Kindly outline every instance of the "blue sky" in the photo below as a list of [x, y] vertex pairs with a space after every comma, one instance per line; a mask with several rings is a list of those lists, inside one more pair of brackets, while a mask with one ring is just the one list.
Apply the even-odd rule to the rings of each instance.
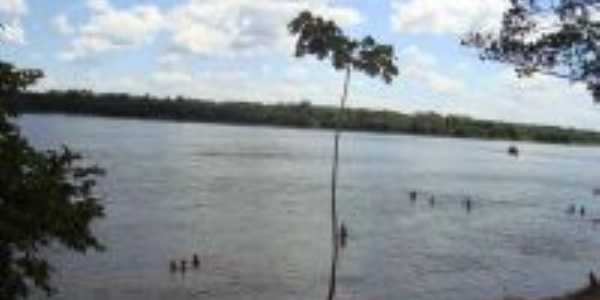
[[547, 77], [519, 80], [509, 67], [477, 60], [477, 52], [460, 46], [459, 39], [462, 33], [476, 29], [494, 29], [507, 2], [500, 0], [338, 0], [93, 0], [1, 0], [0, 5], [0, 21], [9, 26], [1, 37], [4, 43], [0, 49], [0, 58], [21, 66], [42, 68], [47, 76], [35, 89], [79, 88], [107, 92], [147, 93], [162, 96], [182, 95], [204, 99], [286, 102], [308, 99], [317, 104], [333, 104], [337, 102], [343, 75], [332, 71], [327, 64], [309, 59], [298, 60], [292, 57], [293, 40], [287, 35], [285, 25], [297, 12], [306, 9], [336, 20], [351, 35], [360, 36], [370, 34], [384, 42], [394, 44], [401, 74], [391, 86], [360, 75], [354, 76], [349, 105], [407, 111], [430, 111], [465, 114], [476, 117], [521, 122], [530, 122], [600, 129], [600, 111], [582, 86]]

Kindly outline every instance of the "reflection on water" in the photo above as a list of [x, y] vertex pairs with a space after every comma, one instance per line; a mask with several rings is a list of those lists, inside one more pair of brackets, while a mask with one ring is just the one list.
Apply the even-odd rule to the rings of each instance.
[[[39, 146], [71, 145], [107, 169], [108, 175], [99, 186], [106, 198], [107, 218], [94, 226], [108, 248], [106, 253], [77, 256], [53, 250], [48, 254], [59, 268], [56, 281], [62, 292], [55, 299], [324, 299], [327, 292], [330, 257], [329, 190], [331, 132], [300, 130], [75, 117], [26, 115], [20, 121], [26, 134]], [[453, 300], [498, 299], [505, 294], [521, 296], [542, 296], [558, 294], [581, 285], [599, 257], [600, 235], [592, 224], [600, 215], [600, 201], [590, 192], [600, 185], [599, 149], [528, 144], [519, 144], [520, 156], [516, 159], [506, 154], [507, 143], [419, 137], [347, 133], [342, 142], [338, 205], [341, 218], [349, 228], [348, 245], [341, 254], [338, 268], [337, 299], [378, 299]], [[169, 260], [190, 256], [198, 252], [203, 265], [199, 271], [170, 273]], [[585, 217], [564, 213], [570, 203], [587, 207]], [[411, 190], [419, 191], [419, 198], [411, 205]], [[465, 208], [465, 197], [472, 199], [470, 214]]]

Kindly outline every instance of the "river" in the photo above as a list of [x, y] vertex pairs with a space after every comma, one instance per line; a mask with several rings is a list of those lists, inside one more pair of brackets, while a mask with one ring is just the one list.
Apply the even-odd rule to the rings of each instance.
[[[330, 254], [329, 191], [332, 135], [330, 131], [133, 120], [55, 115], [24, 115], [17, 121], [35, 146], [45, 148], [66, 144], [108, 171], [97, 189], [104, 199], [107, 217], [94, 223], [94, 230], [107, 247], [107, 252], [80, 255], [53, 248], [47, 255], [57, 268], [53, 281], [61, 292], [53, 299], [172, 299], [259, 299], [263, 300], [326, 299]], [[592, 189], [600, 186], [600, 148], [517, 143], [522, 153], [518, 158], [507, 155], [508, 142], [501, 142], [362, 133], [344, 133], [341, 145], [340, 193], [338, 203], [340, 218], [349, 228], [349, 243], [341, 254], [338, 275], [338, 299], [493, 300], [509, 295], [535, 297], [560, 294], [584, 284], [591, 268], [600, 268], [600, 227], [597, 231], [591, 220], [600, 216], [600, 198], [593, 198]], [[194, 252], [201, 257], [202, 268], [172, 275], [169, 271], [169, 260], [191, 257]], [[565, 210], [569, 204], [586, 205], [586, 217], [565, 214]], [[410, 204], [408, 192], [413, 189], [421, 192], [415, 204]], [[472, 198], [473, 207], [469, 213], [461, 203], [467, 196]], [[435, 196], [435, 206], [429, 203], [430, 194]]]

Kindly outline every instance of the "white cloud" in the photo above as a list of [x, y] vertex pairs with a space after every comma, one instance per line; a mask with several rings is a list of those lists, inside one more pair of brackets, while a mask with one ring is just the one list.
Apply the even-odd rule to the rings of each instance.
[[82, 59], [106, 52], [132, 48], [150, 43], [159, 32], [167, 32], [171, 48], [194, 55], [215, 57], [252, 56], [280, 51], [291, 51], [292, 41], [287, 32], [286, 26], [290, 19], [303, 9], [309, 9], [314, 12], [335, 20], [342, 26], [350, 26], [362, 22], [363, 18], [357, 10], [351, 8], [328, 4], [323, 0], [238, 0], [216, 1], [192, 0], [179, 4], [168, 10], [149, 5], [137, 5], [127, 8], [116, 9], [108, 0], [87, 0], [87, 6], [91, 15], [87, 21], [74, 30], [65, 17], [57, 16], [54, 20], [54, 26], [59, 32], [68, 33], [75, 31], [75, 36], [70, 45], [61, 55], [62, 59], [71, 60]]
[[21, 45], [26, 43], [25, 34], [21, 20], [24, 15], [28, 13], [28, 8], [24, 0], [2, 0], [0, 3], [0, 22], [4, 27], [0, 31], [0, 41], [14, 44]]
[[183, 58], [181, 54], [177, 53], [168, 53], [158, 57], [157, 61], [159, 64], [166, 65], [170, 65], [168, 66], [174, 65], [180, 62], [181, 62], [182, 58]]
[[182, 84], [187, 84], [193, 82], [192, 76], [183, 72], [177, 71], [158, 71], [153, 73], [151, 77], [153, 82], [160, 85], [167, 86]]
[[305, 80], [310, 79], [310, 71], [306, 65], [307, 64], [303, 64], [297, 63], [299, 64], [294, 64], [288, 67], [282, 75], [286, 80], [293, 81]]
[[419, 47], [415, 45], [411, 45], [406, 47], [399, 51], [398, 56], [401, 65], [405, 64], [409, 64], [415, 66], [426, 68], [434, 67], [437, 63], [436, 57], [426, 52]]
[[25, 32], [20, 21], [16, 20], [11, 21], [7, 21], [2, 23], [4, 27], [3, 29], [0, 29], [0, 41], [12, 44], [18, 45], [22, 45], [26, 43]]
[[23, 15], [27, 13], [28, 9], [26, 4], [24, 0], [4, 0], [0, 2], [0, 12], [3, 13], [10, 15]]
[[401, 68], [401, 81], [406, 82], [405, 84], [422, 86], [435, 94], [443, 96], [463, 96], [467, 91], [465, 84], [454, 76], [449, 75], [441, 70], [435, 57], [416, 46], [412, 45], [400, 51], [398, 57]]
[[477, 118], [540, 124], [549, 124], [587, 128], [600, 128], [597, 123], [600, 116], [598, 111], [585, 87], [579, 84], [573, 84], [561, 79], [545, 76], [538, 76], [531, 78], [518, 78], [513, 70], [509, 68], [504, 68], [499, 71], [481, 70], [475, 71], [485, 75], [478, 80], [470, 81], [468, 88], [460, 97], [452, 97], [445, 101], [436, 100], [432, 101], [422, 101], [422, 94], [406, 105], [415, 110], [433, 110], [443, 113], [463, 114], [472, 116]]
[[146, 44], [153, 40], [163, 25], [163, 17], [160, 11], [156, 6], [148, 5], [136, 5], [127, 9], [119, 10], [111, 6], [109, 2], [105, 0], [88, 0], [87, 3], [91, 13], [90, 19], [76, 30], [76, 36], [71, 42], [70, 46], [59, 56], [66, 60], [71, 60], [84, 59], [102, 53], [114, 50], [130, 49], [136, 47]]
[[76, 31], [75, 30], [65, 15], [59, 15], [54, 18], [53, 18], [51, 23], [54, 29], [59, 33], [63, 35], [68, 35], [72, 34]]
[[431, 55], [417, 47], [412, 46], [400, 51], [399, 58], [402, 62], [401, 74], [398, 83], [401, 87], [400, 95], [396, 99], [402, 99], [404, 103], [388, 102], [391, 107], [413, 111], [433, 110], [441, 113], [464, 114], [478, 118], [542, 124], [550, 124], [598, 129], [599, 112], [584, 85], [572, 84], [565, 80], [548, 76], [536, 76], [532, 78], [519, 78], [511, 68], [483, 67], [479, 68], [475, 65], [452, 68], [445, 67]]
[[351, 8], [329, 5], [323, 1], [259, 0], [244, 0], [210, 1], [191, 0], [186, 4], [178, 7], [169, 13], [170, 27], [173, 32], [173, 44], [180, 50], [199, 55], [212, 56], [255, 55], [280, 50], [289, 50], [292, 44], [287, 32], [286, 25], [297, 13], [304, 9], [310, 9], [316, 13], [335, 20], [343, 26], [348, 26], [360, 23], [363, 19], [359, 12]]
[[102, 37], [118, 45], [138, 45], [150, 40], [153, 36], [162, 26], [162, 16], [158, 8], [154, 6], [140, 5], [121, 11], [110, 8], [106, 10], [101, 10], [86, 24], [81, 29], [82, 34], [86, 35]]
[[[98, 92], [124, 92], [136, 94], [148, 94], [163, 97], [168, 96], [172, 97], [180, 95], [197, 99], [212, 99], [218, 101], [259, 101], [269, 103], [296, 101], [304, 99], [309, 99], [315, 103], [327, 104], [339, 100], [339, 91], [343, 79], [340, 73], [339, 79], [327, 74], [322, 78], [317, 75], [305, 76], [305, 71], [300, 68], [290, 68], [289, 72], [290, 78], [286, 76], [278, 76], [285, 71], [275, 69], [257, 73], [254, 68], [208, 70], [188, 69], [184, 65], [172, 66], [157, 65], [155, 69], [148, 72], [129, 73], [106, 76], [92, 69], [74, 76], [70, 71], [65, 74], [51, 74], [36, 86], [38, 90], [58, 88], [92, 89]], [[323, 67], [325, 73], [329, 72], [336, 73], [329, 68]]]
[[556, 105], [571, 105], [576, 101], [586, 102], [585, 107], [594, 105], [591, 95], [584, 85], [580, 83], [571, 83], [568, 81], [560, 78], [544, 75], [537, 75], [533, 77], [520, 77], [511, 69], [507, 68], [500, 72], [492, 79], [503, 97], [509, 100], [520, 102], [526, 102], [532, 105], [541, 107], [546, 106], [555, 108]]
[[434, 71], [429, 70], [429, 72], [420, 74], [417, 78], [421, 77], [426, 84], [431, 88], [431, 90], [439, 94], [451, 96], [463, 96], [467, 91], [466, 87], [463, 81], [454, 78], [444, 74], [438, 73]]
[[509, 1], [499, 0], [454, 0], [450, 1], [430, 0], [391, 0], [392, 11], [391, 21], [393, 30], [400, 33], [419, 34], [427, 34], [442, 35], [449, 34], [453, 35], [466, 33], [471, 30], [485, 30], [499, 27], [502, 14], [508, 6]]
[[98, 13], [105, 13], [109, 12], [113, 9], [111, 5], [108, 0], [87, 0], [87, 5], [90, 9], [91, 10]]
[[86, 36], [81, 36], [72, 41], [70, 47], [64, 52], [60, 53], [59, 58], [68, 61], [73, 61], [87, 58], [95, 54], [106, 52], [117, 49], [122, 48], [121, 46], [112, 43], [108, 40], [101, 37], [91, 36], [84, 35]]

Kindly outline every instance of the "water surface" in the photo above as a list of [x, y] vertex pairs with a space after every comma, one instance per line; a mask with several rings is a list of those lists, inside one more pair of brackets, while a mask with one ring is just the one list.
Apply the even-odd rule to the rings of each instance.
[[[326, 131], [113, 119], [51, 115], [24, 115], [18, 120], [25, 134], [39, 147], [57, 147], [66, 143], [108, 171], [99, 188], [105, 199], [107, 217], [93, 225], [108, 251], [75, 256], [55, 248], [49, 255], [58, 269], [54, 282], [62, 291], [54, 299], [172, 299], [324, 299], [327, 291], [330, 249], [329, 234], [329, 183], [332, 134]], [[590, 269], [598, 266], [600, 235], [589, 220], [600, 216], [600, 198], [593, 199], [591, 190], [600, 185], [600, 148], [519, 143], [522, 155], [516, 159], [506, 154], [507, 142], [500, 142], [359, 133], [345, 133], [342, 139], [339, 207], [341, 219], [350, 229], [349, 247], [342, 253], [339, 273], [339, 299], [492, 300], [507, 295], [535, 297], [562, 293], [583, 284]], [[189, 257], [196, 251], [202, 258], [202, 270], [170, 275], [168, 260]], [[565, 215], [565, 208], [572, 203], [587, 206], [586, 218]], [[407, 193], [413, 188], [427, 195], [411, 205]], [[474, 198], [473, 210], [468, 214], [461, 203], [466, 196]], [[431, 207], [425, 197], [435, 194], [435, 206]]]

